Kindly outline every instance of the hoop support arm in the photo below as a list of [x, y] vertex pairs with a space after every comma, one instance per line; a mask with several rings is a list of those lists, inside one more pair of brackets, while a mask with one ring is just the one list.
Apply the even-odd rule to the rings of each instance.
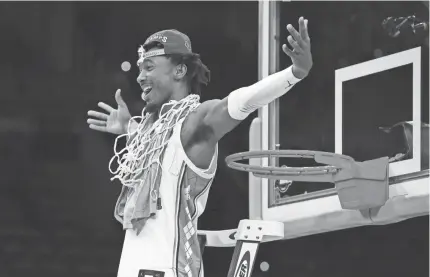
[[[353, 158], [345, 155], [318, 151], [296, 150], [267, 150], [265, 151], [254, 151], [232, 154], [225, 159], [228, 166], [234, 169], [253, 173], [256, 177], [281, 180], [316, 182], [327, 182], [334, 183], [342, 208], [357, 210], [369, 209], [383, 206], [389, 198], [388, 192], [389, 178], [389, 161], [388, 157], [384, 157], [377, 159], [361, 162], [355, 162]], [[266, 158], [270, 159], [274, 157], [313, 158], [316, 162], [321, 163], [328, 164], [328, 166], [305, 167], [283, 167], [251, 165], [235, 162], [239, 160], [257, 158]]]
[[213, 247], [234, 247], [238, 239], [262, 242], [268, 242], [281, 239], [284, 237], [284, 224], [281, 222], [268, 221], [260, 220], [253, 220], [245, 219], [240, 221], [237, 229], [217, 230], [219, 231], [199, 230], [197, 235], [206, 236], [206, 246]]

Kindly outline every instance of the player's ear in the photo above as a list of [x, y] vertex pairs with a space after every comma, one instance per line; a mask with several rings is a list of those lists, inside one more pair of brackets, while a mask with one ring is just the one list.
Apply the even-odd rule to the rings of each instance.
[[179, 80], [184, 78], [187, 72], [187, 66], [184, 64], [180, 64], [176, 66], [175, 71], [175, 78]]

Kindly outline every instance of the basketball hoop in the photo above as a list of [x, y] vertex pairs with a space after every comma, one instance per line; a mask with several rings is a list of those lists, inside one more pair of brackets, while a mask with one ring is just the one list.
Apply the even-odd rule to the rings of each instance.
[[[389, 162], [387, 157], [377, 159], [363, 162], [357, 162], [349, 156], [338, 154], [319, 151], [299, 150], [265, 150], [261, 151], [252, 151], [233, 154], [228, 156], [225, 160], [228, 166], [233, 169], [252, 173], [257, 177], [278, 180], [284, 180], [308, 182], [327, 182], [334, 183], [339, 199], [342, 208], [357, 210], [368, 209], [383, 206], [388, 199], [388, 180], [389, 176], [388, 169]], [[326, 166], [304, 167], [286, 167], [252, 165], [236, 162], [242, 160], [256, 158], [266, 158], [270, 159], [280, 157], [311, 158], [320, 164], [326, 164]]]
[[[233, 154], [225, 158], [225, 160], [228, 166], [233, 169], [242, 171], [251, 172], [254, 176], [262, 178], [281, 180], [316, 182], [333, 182], [333, 175], [338, 173], [341, 169], [350, 169], [355, 162], [354, 159], [348, 156], [332, 153], [318, 151], [300, 150], [267, 150], [263, 151], [252, 151]], [[314, 159], [316, 163], [325, 164], [327, 166], [304, 167], [288, 167], [266, 166], [251, 165], [237, 162], [237, 161], [255, 158], [266, 158], [271, 159], [280, 157], [301, 158]]]

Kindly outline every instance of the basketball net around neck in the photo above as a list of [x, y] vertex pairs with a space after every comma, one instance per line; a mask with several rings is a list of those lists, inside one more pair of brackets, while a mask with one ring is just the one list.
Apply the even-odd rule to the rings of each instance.
[[[169, 141], [175, 125], [183, 118], [198, 107], [200, 98], [197, 94], [191, 94], [179, 101], [172, 100], [162, 106], [158, 119], [154, 122], [153, 115], [146, 113], [144, 108], [141, 116], [132, 117], [129, 122], [126, 134], [120, 135], [115, 139], [114, 150], [114, 154], [109, 163], [109, 170], [114, 176], [110, 180], [119, 179], [124, 186], [135, 189], [139, 186], [143, 185], [150, 186], [150, 194], [152, 199], [156, 198], [159, 193], [153, 189], [160, 178], [160, 169], [162, 165], [163, 152]], [[117, 151], [117, 145], [119, 140], [124, 137], [128, 138], [126, 145], [122, 150]], [[140, 122], [135, 130], [131, 130], [131, 124], [134, 120], [138, 121], [140, 118]], [[112, 170], [112, 165], [115, 160], [118, 165], [117, 170]], [[143, 184], [149, 175], [149, 184]], [[169, 109], [166, 113], [161, 113], [166, 109]], [[152, 174], [151, 170], [155, 170], [155, 174]]]

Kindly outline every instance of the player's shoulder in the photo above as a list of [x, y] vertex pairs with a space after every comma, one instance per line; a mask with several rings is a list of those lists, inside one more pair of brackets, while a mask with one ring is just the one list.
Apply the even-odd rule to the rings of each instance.
[[210, 99], [212, 100], [207, 100], [203, 102], [199, 105], [195, 111], [195, 115], [199, 118], [202, 118], [207, 115], [208, 112], [212, 109], [223, 100], [217, 99]]
[[198, 108], [202, 110], [203, 111], [207, 111], [214, 107], [214, 106], [218, 104], [223, 100], [219, 99], [210, 99], [212, 100], [208, 100], [201, 103]]
[[202, 102], [193, 112], [189, 113], [185, 120], [184, 124], [189, 128], [186, 129], [191, 130], [198, 129], [202, 129], [203, 125], [205, 125], [205, 118], [212, 109], [223, 100], [217, 99], [212, 99]]
[[184, 121], [181, 134], [181, 138], [185, 146], [189, 144], [187, 143], [191, 141], [195, 142], [198, 141], [207, 140], [212, 135], [213, 131], [210, 127], [205, 124], [205, 118], [209, 112], [214, 106], [222, 100], [217, 99], [208, 100], [203, 102], [192, 112], [187, 115]]
[[210, 99], [212, 100], [207, 100], [200, 103], [197, 107], [197, 108], [192, 111], [192, 112], [188, 114], [185, 121], [191, 121], [194, 123], [193, 124], [197, 121], [203, 119], [212, 108], [216, 106], [216, 104], [220, 102], [222, 100], [218, 99]]

